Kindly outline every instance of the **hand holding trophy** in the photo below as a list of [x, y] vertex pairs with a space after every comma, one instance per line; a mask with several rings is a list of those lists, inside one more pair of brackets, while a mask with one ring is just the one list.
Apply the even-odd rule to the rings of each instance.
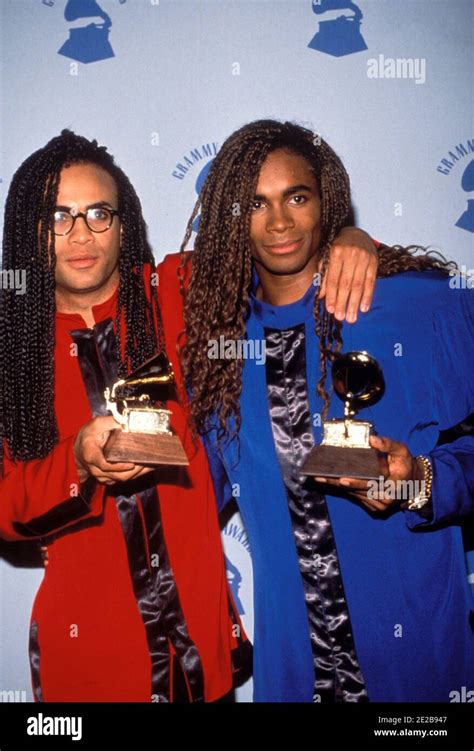
[[369, 439], [373, 425], [369, 422], [352, 419], [361, 408], [374, 405], [382, 398], [385, 388], [383, 373], [378, 363], [366, 352], [350, 352], [336, 356], [332, 366], [331, 374], [335, 393], [344, 403], [344, 418], [323, 421], [323, 442], [312, 449], [303, 464], [300, 474], [332, 478], [349, 477], [368, 480], [375, 480], [381, 475], [377, 452], [370, 446]]
[[111, 388], [107, 388], [104, 393], [107, 407], [122, 427], [112, 432], [104, 448], [104, 455], [108, 462], [129, 462], [142, 465], [170, 465], [185, 466], [189, 463], [179, 437], [173, 434], [170, 428], [170, 419], [171, 411], [155, 404], [163, 400], [167, 390], [174, 384], [174, 374], [166, 355], [162, 352], [148, 360], [126, 377], [117, 381]]

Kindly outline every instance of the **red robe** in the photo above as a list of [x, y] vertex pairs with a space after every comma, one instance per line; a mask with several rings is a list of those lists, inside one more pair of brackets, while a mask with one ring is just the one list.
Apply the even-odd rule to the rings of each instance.
[[[0, 536], [7, 540], [37, 539], [48, 546], [49, 562], [33, 606], [30, 633], [30, 655], [34, 696], [39, 701], [165, 701], [178, 699], [175, 682], [179, 678], [187, 700], [217, 700], [231, 689], [233, 681], [232, 650], [238, 661], [248, 654], [248, 641], [234, 638], [241, 628], [230, 603], [212, 484], [202, 445], [193, 446], [183, 411], [177, 402], [171, 402], [173, 428], [180, 437], [192, 463], [169, 478], [166, 469], [157, 485], [159, 502], [138, 492], [133, 498], [114, 497], [110, 487], [92, 482], [91, 494], [78, 495], [80, 485], [72, 449], [78, 430], [94, 416], [89, 397], [71, 331], [89, 335], [81, 315], [56, 313], [55, 404], [60, 440], [45, 459], [12, 464], [6, 456], [4, 477], [0, 482]], [[176, 278], [177, 256], [170, 256], [158, 267], [160, 300], [168, 351], [179, 384], [179, 369], [174, 342], [182, 327], [182, 303]], [[107, 319], [115, 320], [117, 292], [111, 299], [93, 308], [94, 322], [105, 327]]]

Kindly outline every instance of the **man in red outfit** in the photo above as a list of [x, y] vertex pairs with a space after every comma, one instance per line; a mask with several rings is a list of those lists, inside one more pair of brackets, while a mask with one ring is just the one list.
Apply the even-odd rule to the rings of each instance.
[[182, 325], [181, 306], [174, 261], [165, 261], [156, 273], [138, 198], [130, 182], [105, 149], [66, 130], [25, 161], [14, 176], [6, 203], [3, 270], [14, 281], [23, 271], [27, 280], [23, 295], [13, 284], [3, 291], [0, 321], [2, 474], [0, 478], [0, 535], [7, 540], [35, 539], [48, 550], [48, 565], [34, 604], [30, 627], [30, 659], [34, 697], [39, 701], [216, 701], [229, 694], [235, 680], [248, 676], [252, 650], [243, 632], [227, 586], [212, 484], [201, 444], [191, 438], [184, 409], [177, 400], [169, 403], [174, 431], [180, 437], [190, 460], [189, 468], [157, 468], [107, 462], [102, 450], [111, 430], [119, 426], [106, 412], [104, 389], [166, 347], [181, 389], [175, 342]]

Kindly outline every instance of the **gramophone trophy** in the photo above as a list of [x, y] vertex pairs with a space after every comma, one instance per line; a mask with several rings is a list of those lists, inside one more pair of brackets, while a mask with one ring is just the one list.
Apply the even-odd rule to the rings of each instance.
[[331, 372], [334, 390], [337, 395], [344, 403], [344, 418], [323, 421], [323, 439], [320, 445], [315, 446], [306, 458], [300, 471], [304, 475], [329, 478], [351, 477], [359, 479], [376, 480], [381, 474], [377, 452], [369, 445], [369, 438], [373, 425], [369, 422], [353, 419], [360, 409], [376, 404], [384, 394], [385, 388], [383, 373], [377, 362], [366, 352], [351, 352], [337, 356], [333, 363]]
[[116, 420], [121, 424], [121, 428], [112, 431], [104, 448], [104, 457], [111, 462], [128, 462], [150, 466], [157, 465], [170, 465], [187, 466], [189, 462], [179, 438], [170, 431], [170, 410], [155, 406], [156, 402], [163, 399], [164, 391], [174, 385], [174, 376], [171, 366], [164, 353], [160, 353], [147, 361], [125, 378], [117, 381], [112, 387], [105, 390], [106, 405]]

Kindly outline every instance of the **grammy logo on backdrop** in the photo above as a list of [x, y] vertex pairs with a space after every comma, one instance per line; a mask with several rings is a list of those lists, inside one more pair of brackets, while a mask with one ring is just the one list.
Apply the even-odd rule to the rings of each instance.
[[[470, 232], [474, 232], [474, 198], [467, 199], [467, 207], [463, 214], [459, 218], [456, 223], [456, 226]], [[466, 193], [474, 192], [474, 160], [472, 159], [465, 169], [461, 181], [461, 186]]]
[[[86, 18], [95, 20], [86, 25], [71, 27], [69, 31], [69, 37], [59, 50], [58, 54], [83, 63], [91, 63], [114, 57], [114, 52], [109, 41], [109, 31], [112, 25], [111, 18], [100, 6], [96, 0], [67, 0], [64, 15], [67, 22], [74, 22]], [[119, 0], [122, 5], [127, 0]]]
[[366, 50], [367, 46], [360, 32], [361, 21], [363, 14], [357, 5], [349, 0], [313, 0], [312, 7], [314, 13], [324, 17], [319, 23], [319, 29], [308, 45], [309, 48], [334, 56], [340, 57]]

